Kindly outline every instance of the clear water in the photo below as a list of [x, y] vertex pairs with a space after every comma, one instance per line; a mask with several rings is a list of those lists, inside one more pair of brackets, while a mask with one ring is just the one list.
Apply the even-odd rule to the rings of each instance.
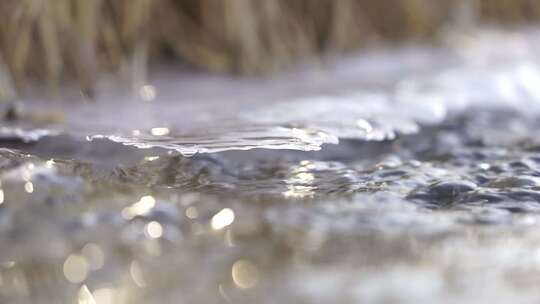
[[[540, 70], [535, 60], [538, 46], [534, 29], [519, 33], [482, 32], [478, 37], [461, 37], [463, 45], [452, 50], [401, 49], [380, 55], [363, 54], [321, 75], [312, 70], [283, 80], [254, 82], [242, 85], [219, 79], [177, 80], [188, 88], [180, 93], [163, 79], [177, 79], [168, 74], [156, 82], [157, 98], [153, 101], [51, 105], [29, 100], [26, 114], [17, 122], [4, 123], [0, 136], [0, 303], [358, 303], [537, 303], [540, 274], [540, 142], [537, 136], [540, 99]], [[37, 124], [30, 113], [58, 108], [66, 115], [64, 121]], [[298, 88], [297, 79], [308, 79], [312, 85]], [[211, 95], [204, 89], [210, 86], [216, 91]], [[521, 43], [501, 43], [510, 39]]]

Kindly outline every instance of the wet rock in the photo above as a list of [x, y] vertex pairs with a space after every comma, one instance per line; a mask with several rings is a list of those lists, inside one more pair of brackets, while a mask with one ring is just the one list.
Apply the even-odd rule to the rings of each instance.
[[498, 178], [488, 183], [486, 187], [498, 188], [525, 187], [533, 187], [540, 186], [540, 178], [532, 176], [513, 176], [511, 177], [506, 177]]
[[540, 191], [526, 190], [516, 190], [514, 191], [509, 191], [507, 195], [510, 198], [517, 201], [524, 201], [522, 202], [531, 201], [540, 202]]
[[464, 181], [455, 180], [451, 181], [443, 181], [435, 183], [429, 186], [426, 192], [435, 197], [449, 198], [453, 198], [465, 193], [475, 190], [478, 186], [474, 183], [469, 181]]
[[503, 201], [508, 198], [505, 195], [494, 192], [492, 192], [481, 190], [483, 191], [475, 191], [465, 194], [460, 202], [464, 203], [471, 202], [493, 203]]

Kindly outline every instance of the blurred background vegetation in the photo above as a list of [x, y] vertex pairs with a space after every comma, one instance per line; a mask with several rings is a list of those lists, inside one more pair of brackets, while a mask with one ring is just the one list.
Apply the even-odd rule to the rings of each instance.
[[46, 84], [53, 87], [67, 83], [78, 83], [85, 92], [90, 94], [99, 75], [127, 69], [135, 79], [144, 78], [148, 65], [167, 60], [175, 60], [206, 71], [223, 73], [254, 74], [275, 72], [302, 59], [315, 59], [324, 54], [339, 54], [361, 47], [387, 42], [432, 39], [443, 28], [476, 21], [514, 24], [533, 20], [540, 15], [540, 1], [536, 0], [256, 0], [1, 0], [0, 5], [0, 97], [13, 96], [25, 90], [29, 83]]

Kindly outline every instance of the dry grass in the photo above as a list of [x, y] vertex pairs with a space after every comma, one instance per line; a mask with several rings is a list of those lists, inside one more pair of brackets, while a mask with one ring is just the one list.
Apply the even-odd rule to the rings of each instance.
[[98, 73], [127, 69], [135, 83], [144, 82], [148, 60], [170, 57], [182, 60], [194, 66], [215, 72], [257, 73], [277, 70], [302, 58], [315, 57], [322, 53], [333, 52], [339, 53], [384, 39], [395, 40], [430, 37], [442, 26], [449, 23], [457, 12], [478, 12], [480, 16], [487, 19], [516, 21], [533, 19], [540, 15], [540, 1], [534, 0], [262, 0], [1, 0], [0, 5], [0, 98], [22, 91], [26, 84], [34, 80], [47, 83], [53, 87], [62, 82], [74, 80], [80, 84], [84, 91], [91, 93]]

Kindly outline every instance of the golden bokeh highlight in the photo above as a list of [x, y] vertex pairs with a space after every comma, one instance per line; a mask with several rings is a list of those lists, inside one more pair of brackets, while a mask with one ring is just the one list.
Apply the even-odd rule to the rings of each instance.
[[78, 304], [97, 304], [92, 294], [86, 285], [84, 285], [79, 289], [78, 296]]
[[84, 281], [87, 277], [89, 269], [89, 266], [84, 256], [81, 255], [71, 254], [65, 261], [63, 265], [63, 271], [64, 275], [69, 282], [74, 283], [80, 283]]
[[211, 222], [211, 227], [215, 230], [220, 230], [230, 225], [234, 222], [235, 216], [235, 214], [233, 210], [229, 208], [224, 208], [212, 217]]
[[131, 219], [135, 217], [136, 216], [147, 214], [151, 209], [155, 207], [156, 202], [153, 196], [147, 195], [142, 197], [141, 198], [141, 199], [132, 205], [123, 209], [122, 212], [122, 216], [127, 219]]
[[145, 229], [145, 233], [147, 237], [156, 239], [161, 237], [163, 233], [163, 229], [161, 224], [160, 223], [156, 221], [153, 221], [146, 224]]
[[259, 271], [257, 266], [253, 263], [247, 260], [238, 260], [233, 264], [231, 272], [232, 278], [236, 286], [241, 289], [249, 289], [254, 287], [258, 284], [259, 280]]
[[117, 292], [115, 289], [109, 288], [101, 288], [97, 289], [92, 293], [96, 304], [116, 304]]
[[146, 281], [142, 270], [138, 262], [137, 261], [133, 261], [130, 266], [130, 270], [129, 270], [131, 278], [138, 287], [143, 288], [147, 286], [147, 282]]
[[185, 211], [186, 218], [187, 217], [191, 219], [195, 219], [198, 218], [199, 214], [197, 208], [192, 206], [189, 206]]
[[24, 188], [27, 193], [33, 193], [34, 189], [33, 183], [29, 181], [24, 184]]

